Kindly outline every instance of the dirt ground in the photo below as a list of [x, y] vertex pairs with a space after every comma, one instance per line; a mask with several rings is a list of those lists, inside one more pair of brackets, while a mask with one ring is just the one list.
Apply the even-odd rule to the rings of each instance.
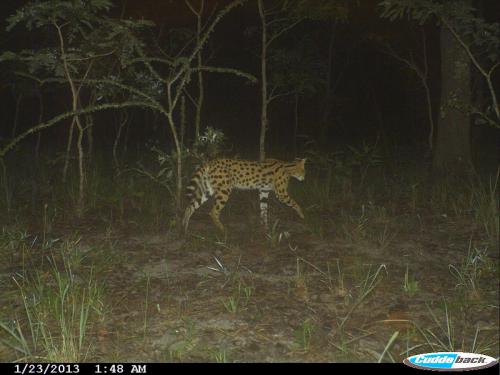
[[[305, 216], [316, 215], [315, 219], [302, 222], [285, 207], [274, 207], [272, 214], [280, 220], [267, 233], [259, 227], [254, 207], [233, 210], [230, 204], [221, 219], [227, 224], [227, 236], [217, 233], [205, 210], [194, 214], [187, 237], [175, 231], [152, 229], [135, 221], [124, 221], [120, 224], [106, 225], [97, 221], [54, 224], [53, 236], [79, 238], [78, 249], [83, 254], [80, 268], [75, 268], [74, 273], [84, 279], [91, 269], [104, 291], [104, 310], [88, 333], [89, 351], [84, 359], [88, 361], [179, 362], [350, 362], [398, 361], [417, 353], [450, 349], [478, 352], [498, 356], [498, 253], [474, 238], [477, 229], [472, 222], [442, 216], [403, 214], [395, 218], [379, 215], [348, 223], [326, 211], [310, 210]], [[11, 255], [1, 271], [2, 288], [11, 300], [15, 300], [15, 291], [8, 279], [20, 269], [20, 255]], [[3, 320], [22, 313], [19, 302], [16, 309], [4, 305], [0, 312]], [[14, 360], [15, 353], [4, 344], [0, 349], [3, 360]], [[477, 267], [472, 270], [465, 263], [474, 257], [481, 257]]]

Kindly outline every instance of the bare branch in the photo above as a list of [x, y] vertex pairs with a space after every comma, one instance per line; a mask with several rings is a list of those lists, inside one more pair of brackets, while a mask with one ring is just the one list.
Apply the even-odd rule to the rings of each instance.
[[92, 67], [94, 60], [91, 60], [86, 70], [82, 79], [82, 81], [79, 86], [77, 90], [77, 96], [79, 96], [79, 94], [84, 83], [87, 78], [88, 75]]
[[188, 91], [185, 87], [184, 92], [184, 94], [191, 102], [195, 107], [198, 107], [199, 104], [197, 102], [193, 97]]
[[416, 63], [413, 58], [411, 54], [410, 53], [410, 58], [405, 58], [399, 54], [389, 45], [385, 45], [385, 50], [384, 52], [405, 65], [415, 72], [416, 75], [421, 79], [426, 79], [426, 75], [422, 70]]
[[488, 72], [488, 76], [491, 77], [492, 74], [495, 69], [500, 65], [500, 61], [499, 61], [493, 65]]
[[277, 98], [294, 94], [296, 93], [296, 90], [291, 90], [293, 91], [289, 91], [276, 94], [272, 95], [272, 92], [269, 96], [267, 100], [268, 102], [269, 103]]
[[116, 103], [109, 103], [85, 108], [71, 111], [61, 114], [47, 121], [32, 127], [14, 138], [0, 150], [0, 160], [23, 139], [32, 134], [53, 126], [68, 118], [91, 113], [108, 109], [112, 109], [130, 107], [140, 107], [155, 108], [150, 104], [152, 103], [128, 101], [130, 102]]
[[289, 25], [285, 27], [284, 27], [277, 32], [272, 35], [268, 40], [267, 45], [269, 46], [273, 41], [284, 33], [296, 26], [297, 24], [301, 22], [301, 19], [298, 19]]
[[[215, 27], [225, 15], [237, 6], [242, 4], [247, 0], [234, 0], [220, 11], [216, 16], [205, 32], [201, 37], [199, 42], [182, 64], [180, 68], [170, 80], [169, 85], [167, 85], [167, 91], [170, 95], [168, 112], [172, 113], [187, 81], [189, 77], [190, 64], [198, 54], [199, 52], [204, 46]], [[172, 98], [171, 88], [174, 83], [181, 78], [183, 76], [179, 85], [178, 84], [176, 93]]]
[[251, 74], [242, 71], [237, 69], [231, 68], [218, 67], [208, 66], [203, 66], [199, 67], [191, 68], [192, 71], [204, 71], [218, 73], [223, 73], [232, 74], [247, 79], [253, 83], [257, 83], [257, 78]]
[[184, 0], [186, 4], [189, 8], [192, 13], [198, 17], [201, 17], [202, 13], [203, 15], [204, 5], [204, 0], [200, 0], [200, 6], [198, 10], [194, 9], [194, 7], [190, 2], [190, 0]]
[[426, 36], [425, 31], [422, 27], [422, 42], [423, 48], [423, 66], [424, 64], [423, 73], [426, 78], [428, 74], [428, 66], [427, 49]]
[[[483, 76], [486, 80], [490, 93], [493, 104], [494, 110], [497, 117], [500, 121], [500, 110], [497, 99], [495, 91], [492, 83], [490, 73], [486, 72], [472, 53], [469, 47], [460, 36], [457, 32], [448, 21], [443, 17], [439, 17], [442, 22], [452, 34], [454, 37], [463, 48], [469, 57], [473, 64]], [[492, 67], [496, 69], [496, 66]]]
[[148, 57], [144, 56], [142, 57], [131, 59], [128, 63], [128, 64], [143, 63], [148, 63], [155, 62], [164, 64], [169, 66], [173, 66], [177, 64], [176, 63], [175, 60], [171, 59], [162, 58], [154, 57]]
[[[165, 111], [161, 104], [155, 99], [149, 95], [131, 86], [126, 85], [116, 81], [108, 79], [87, 79], [84, 83], [93, 84], [105, 84], [117, 87], [130, 93], [136, 95], [145, 99], [149, 102], [149, 108], [155, 108], [163, 114], [165, 114]], [[78, 82], [80, 80], [75, 80]]]
[[67, 61], [71, 62], [75, 61], [79, 61], [92, 60], [98, 58], [106, 57], [111, 55], [115, 53], [116, 51], [117, 50], [112, 50], [112, 51], [101, 54], [94, 55], [78, 58], [68, 58]]
[[423, 49], [424, 47], [423, 56], [423, 64], [424, 66], [423, 71], [417, 64], [413, 58], [413, 56], [410, 52], [410, 59], [405, 58], [400, 55], [389, 45], [384, 46], [386, 50], [385, 52], [414, 71], [421, 83], [425, 91], [426, 96], [427, 108], [427, 112], [429, 124], [428, 146], [431, 151], [433, 149], [434, 129], [434, 123], [432, 111], [432, 105], [429, 85], [428, 84], [428, 66], [426, 46], [425, 39], [425, 34], [423, 34]]

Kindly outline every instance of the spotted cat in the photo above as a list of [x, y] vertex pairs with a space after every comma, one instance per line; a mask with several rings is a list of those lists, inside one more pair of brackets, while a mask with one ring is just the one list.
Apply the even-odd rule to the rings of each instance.
[[191, 201], [185, 210], [183, 221], [183, 226], [186, 233], [191, 215], [210, 197], [215, 195], [215, 202], [210, 215], [215, 224], [223, 232], [224, 227], [219, 218], [221, 211], [225, 205], [233, 188], [246, 190], [253, 189], [259, 189], [261, 222], [267, 227], [268, 221], [268, 207], [267, 203], [269, 192], [273, 191], [278, 200], [294, 209], [300, 217], [305, 218], [298, 204], [288, 195], [287, 190], [290, 176], [302, 182], [305, 177], [305, 159], [297, 159], [293, 162], [288, 162], [272, 159], [267, 159], [261, 162], [232, 159], [215, 159], [201, 166], [195, 173], [187, 189], [187, 194]]

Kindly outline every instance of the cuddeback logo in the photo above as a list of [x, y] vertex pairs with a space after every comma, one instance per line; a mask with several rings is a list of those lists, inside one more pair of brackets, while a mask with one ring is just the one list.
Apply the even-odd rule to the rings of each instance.
[[453, 352], [440, 352], [436, 353], [428, 353], [415, 355], [405, 359], [404, 364], [415, 368], [442, 371], [461, 371], [479, 369], [493, 366], [498, 362], [495, 358], [483, 355], [473, 353]]

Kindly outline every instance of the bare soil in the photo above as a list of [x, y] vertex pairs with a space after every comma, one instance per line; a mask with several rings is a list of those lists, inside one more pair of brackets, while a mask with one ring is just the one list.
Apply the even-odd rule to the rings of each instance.
[[[478, 330], [478, 344], [494, 342], [498, 337], [498, 253], [490, 248], [487, 259], [494, 265], [482, 265], [476, 289], [460, 286], [450, 271], [450, 264], [460, 268], [467, 256], [471, 243], [480, 248], [482, 243], [472, 221], [441, 216], [402, 214], [398, 217], [375, 217], [362, 229], [359, 224], [349, 224], [327, 212], [315, 211], [307, 214], [319, 216], [316, 220], [302, 222], [285, 208], [275, 208], [274, 213], [280, 220], [270, 235], [260, 228], [253, 208], [238, 210], [230, 207], [221, 219], [227, 224], [227, 236], [220, 235], [203, 210], [194, 214], [187, 237], [173, 231], [151, 229], [135, 220], [107, 226], [95, 221], [54, 224], [53, 235], [59, 238], [77, 234], [81, 239], [79, 245], [86, 255], [82, 273], [88, 274], [89, 266], [94, 264], [97, 280], [105, 286], [105, 313], [88, 334], [92, 342], [88, 361], [175, 362], [235, 361], [244, 362], [370, 362], [378, 360], [392, 336], [397, 334], [382, 361], [400, 361], [408, 355], [432, 350], [422, 332], [434, 341], [447, 343], [445, 302], [453, 327], [453, 341], [457, 349], [473, 350], [474, 333]], [[3, 290], [11, 290], [7, 280], [19, 267], [20, 257], [13, 257], [1, 267]], [[404, 290], [405, 273], [418, 285], [413, 293]], [[0, 345], [5, 360], [12, 360], [13, 353]], [[12, 306], [3, 306], [2, 317], [12, 314]]]

